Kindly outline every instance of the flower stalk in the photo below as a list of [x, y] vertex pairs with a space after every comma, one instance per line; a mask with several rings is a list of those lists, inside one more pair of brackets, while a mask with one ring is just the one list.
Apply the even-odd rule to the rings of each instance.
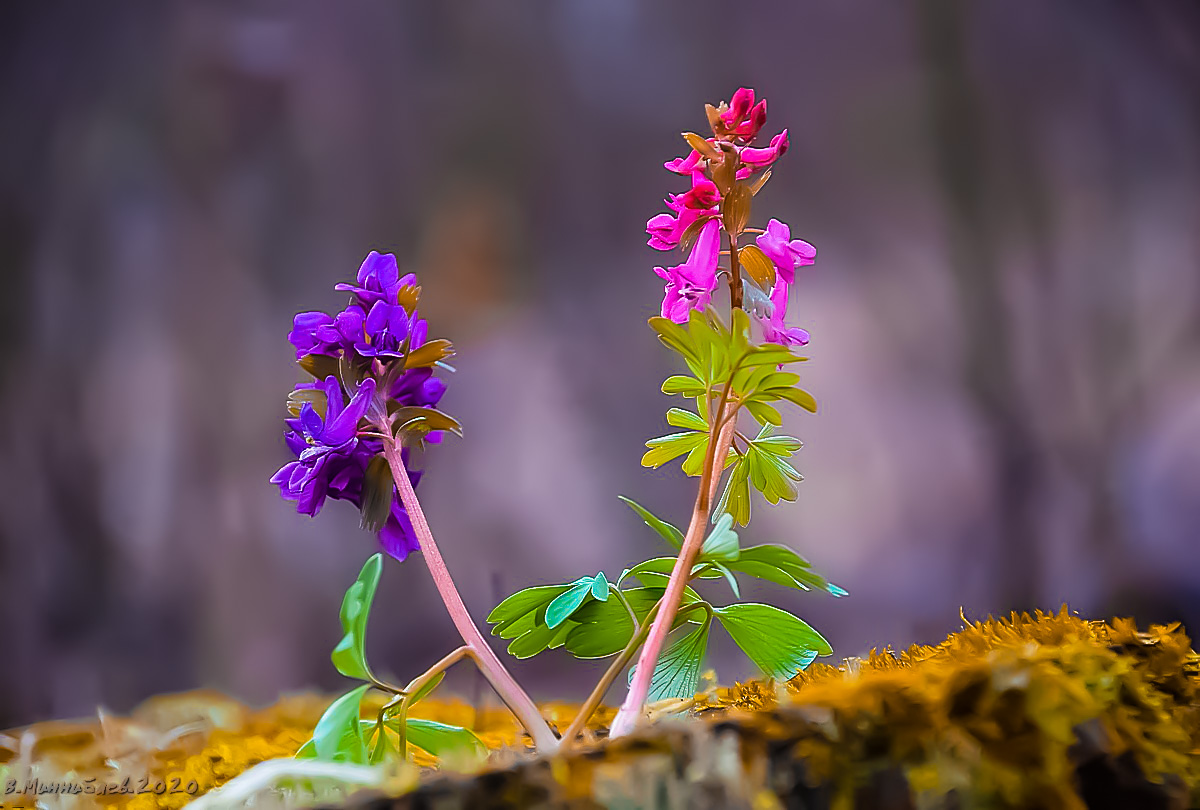
[[410, 519], [421, 551], [439, 594], [455, 626], [483, 675], [530, 735], [539, 753], [553, 753], [560, 743], [533, 701], [516, 682], [487, 643], [468, 611], [444, 561], [410, 481], [402, 458], [400, 445], [390, 435], [390, 428], [384, 426], [383, 451], [403, 505]]

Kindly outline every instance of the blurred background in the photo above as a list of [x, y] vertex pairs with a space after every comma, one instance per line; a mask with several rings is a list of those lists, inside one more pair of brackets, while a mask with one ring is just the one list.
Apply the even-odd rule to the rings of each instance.
[[[267, 479], [288, 457], [282, 438], [283, 399], [298, 375], [286, 337], [294, 311], [339, 306], [332, 284], [352, 277], [369, 249], [394, 252], [424, 283], [423, 313], [460, 351], [444, 406], [466, 425], [466, 437], [431, 451], [420, 493], [449, 564], [477, 619], [513, 589], [622, 568], [664, 549], [616, 495], [631, 495], [666, 517], [686, 522], [695, 486], [676, 469], [641, 470], [643, 441], [666, 430], [658, 384], [678, 367], [645, 326], [662, 297], [642, 225], [682, 183], [660, 165], [685, 150], [679, 132], [704, 128], [703, 107], [748, 84], [769, 98], [769, 132], [788, 127], [792, 146], [757, 203], [757, 219], [778, 216], [821, 251], [793, 297], [793, 319], [813, 333], [804, 383], [820, 400], [820, 415], [790, 413], [787, 428], [804, 439], [800, 501], [772, 509], [759, 502], [745, 542], [788, 542], [851, 594], [846, 598], [746, 587], [808, 618], [843, 656], [940, 639], [967, 617], [1038, 607], [1200, 625], [1200, 5], [1170, 1], [771, 3], [464, 0], [460, 2], [80, 2], [29, 0], [0, 4], [0, 640], [0, 726], [130, 707], [152, 693], [209, 685], [259, 705], [290, 689], [345, 687], [329, 661], [341, 595], [375, 545], [350, 506], [331, 502], [316, 520], [298, 516]], [[372, 620], [370, 652], [379, 669], [411, 677], [456, 644], [422, 564], [388, 565]], [[539, 698], [582, 698], [602, 667], [552, 652], [512, 667]], [[752, 673], [727, 637], [716, 640], [711, 661], [725, 683]], [[463, 671], [453, 687], [476, 695], [479, 682]]]

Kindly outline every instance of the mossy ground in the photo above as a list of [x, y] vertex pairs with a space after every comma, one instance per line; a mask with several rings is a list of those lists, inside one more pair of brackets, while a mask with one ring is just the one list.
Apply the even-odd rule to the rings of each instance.
[[[1099, 763], [1119, 777], [1142, 782], [1171, 807], [1200, 806], [1200, 659], [1177, 625], [1139, 632], [1132, 621], [1088, 622], [1064, 612], [973, 623], [938, 646], [915, 646], [897, 655], [885, 650], [835, 666], [815, 665], [785, 685], [751, 682], [705, 693], [683, 708], [693, 709], [708, 725], [732, 723], [786, 747], [788, 757], [804, 764], [795, 787], [824, 790], [831, 807], [851, 807], [882, 774], [913, 798], [911, 806], [936, 806], [940, 796], [987, 796], [986, 807], [1085, 808], [1080, 769]], [[104, 715], [86, 722], [51, 722], [9, 732], [0, 739], [0, 776], [3, 780], [119, 784], [128, 777], [134, 790], [144, 778], [151, 792], [159, 781], [169, 788], [165, 795], [56, 796], [58, 807], [180, 808], [193, 798], [185, 789], [194, 781], [197, 793], [213, 789], [260, 761], [292, 755], [308, 737], [328, 699], [310, 695], [291, 696], [257, 712], [215, 693], [199, 692], [151, 699], [128, 717]], [[525, 742], [512, 718], [498, 706], [480, 712], [461, 701], [428, 701], [413, 714], [473, 728], [496, 753], [492, 765], [503, 768], [526, 758]], [[638, 747], [601, 743], [612, 711], [598, 713], [582, 751], [549, 770], [566, 797], [593, 793], [599, 762], [636, 758]], [[551, 703], [544, 712], [559, 727], [566, 726], [574, 707]], [[752, 790], [757, 805], [767, 801], [780, 782], [759, 774], [762, 785]], [[5, 807], [34, 807], [36, 797], [9, 795], [0, 800]]]

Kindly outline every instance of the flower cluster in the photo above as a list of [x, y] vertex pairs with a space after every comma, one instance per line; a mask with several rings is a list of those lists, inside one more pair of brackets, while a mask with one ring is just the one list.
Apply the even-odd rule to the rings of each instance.
[[[754, 300], [751, 309], [762, 328], [764, 340], [785, 345], [802, 345], [808, 342], [808, 332], [785, 323], [789, 293], [797, 267], [814, 264], [816, 251], [810, 243], [791, 237], [789, 226], [772, 218], [765, 229], [747, 228], [751, 199], [769, 178], [772, 164], [788, 150], [787, 129], [776, 134], [765, 147], [753, 145], [766, 121], [766, 99], [756, 101], [753, 89], [740, 88], [728, 104], [705, 105], [712, 134], [708, 139], [689, 132], [683, 136], [692, 149], [687, 156], [668, 161], [664, 168], [690, 179], [692, 187], [682, 194], [669, 194], [665, 202], [670, 212], [656, 215], [647, 222], [648, 245], [658, 250], [689, 249], [686, 261], [670, 268], [656, 267], [654, 272], [667, 282], [660, 314], [679, 324], [687, 320], [689, 311], [708, 307], [722, 272], [728, 272], [732, 298], [739, 307], [746, 292]], [[730, 268], [720, 268], [722, 234], [729, 240]], [[743, 233], [757, 233], [754, 246], [738, 244]]]
[[[400, 276], [395, 255], [371, 252], [359, 269], [355, 283], [338, 283], [334, 289], [352, 294], [348, 305], [335, 315], [317, 311], [296, 314], [289, 338], [301, 367], [315, 378], [297, 385], [290, 396], [285, 442], [296, 458], [277, 471], [270, 481], [278, 485], [283, 498], [297, 503], [298, 512], [315, 517], [327, 498], [351, 502], [362, 511], [363, 526], [377, 532], [384, 551], [401, 560], [418, 547], [412, 525], [399, 498], [383, 453], [383, 430], [392, 428], [395, 414], [402, 412], [410, 418], [431, 414], [446, 390], [445, 382], [435, 377], [432, 368], [451, 353], [447, 341], [429, 341], [427, 324], [415, 310], [419, 292], [414, 274]], [[435, 431], [423, 437], [435, 443], [441, 434]], [[421, 473], [407, 472], [415, 488]], [[410, 449], [402, 450], [406, 470]]]

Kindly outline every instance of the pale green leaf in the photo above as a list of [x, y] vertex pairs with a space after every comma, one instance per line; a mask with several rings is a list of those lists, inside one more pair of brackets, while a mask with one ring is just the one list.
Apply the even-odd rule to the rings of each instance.
[[769, 605], [754, 603], [740, 603], [713, 609], [716, 615], [735, 642], [766, 676], [778, 680], [788, 680], [805, 668], [819, 655], [832, 655], [832, 648], [822, 636], [802, 620], [786, 611]]

